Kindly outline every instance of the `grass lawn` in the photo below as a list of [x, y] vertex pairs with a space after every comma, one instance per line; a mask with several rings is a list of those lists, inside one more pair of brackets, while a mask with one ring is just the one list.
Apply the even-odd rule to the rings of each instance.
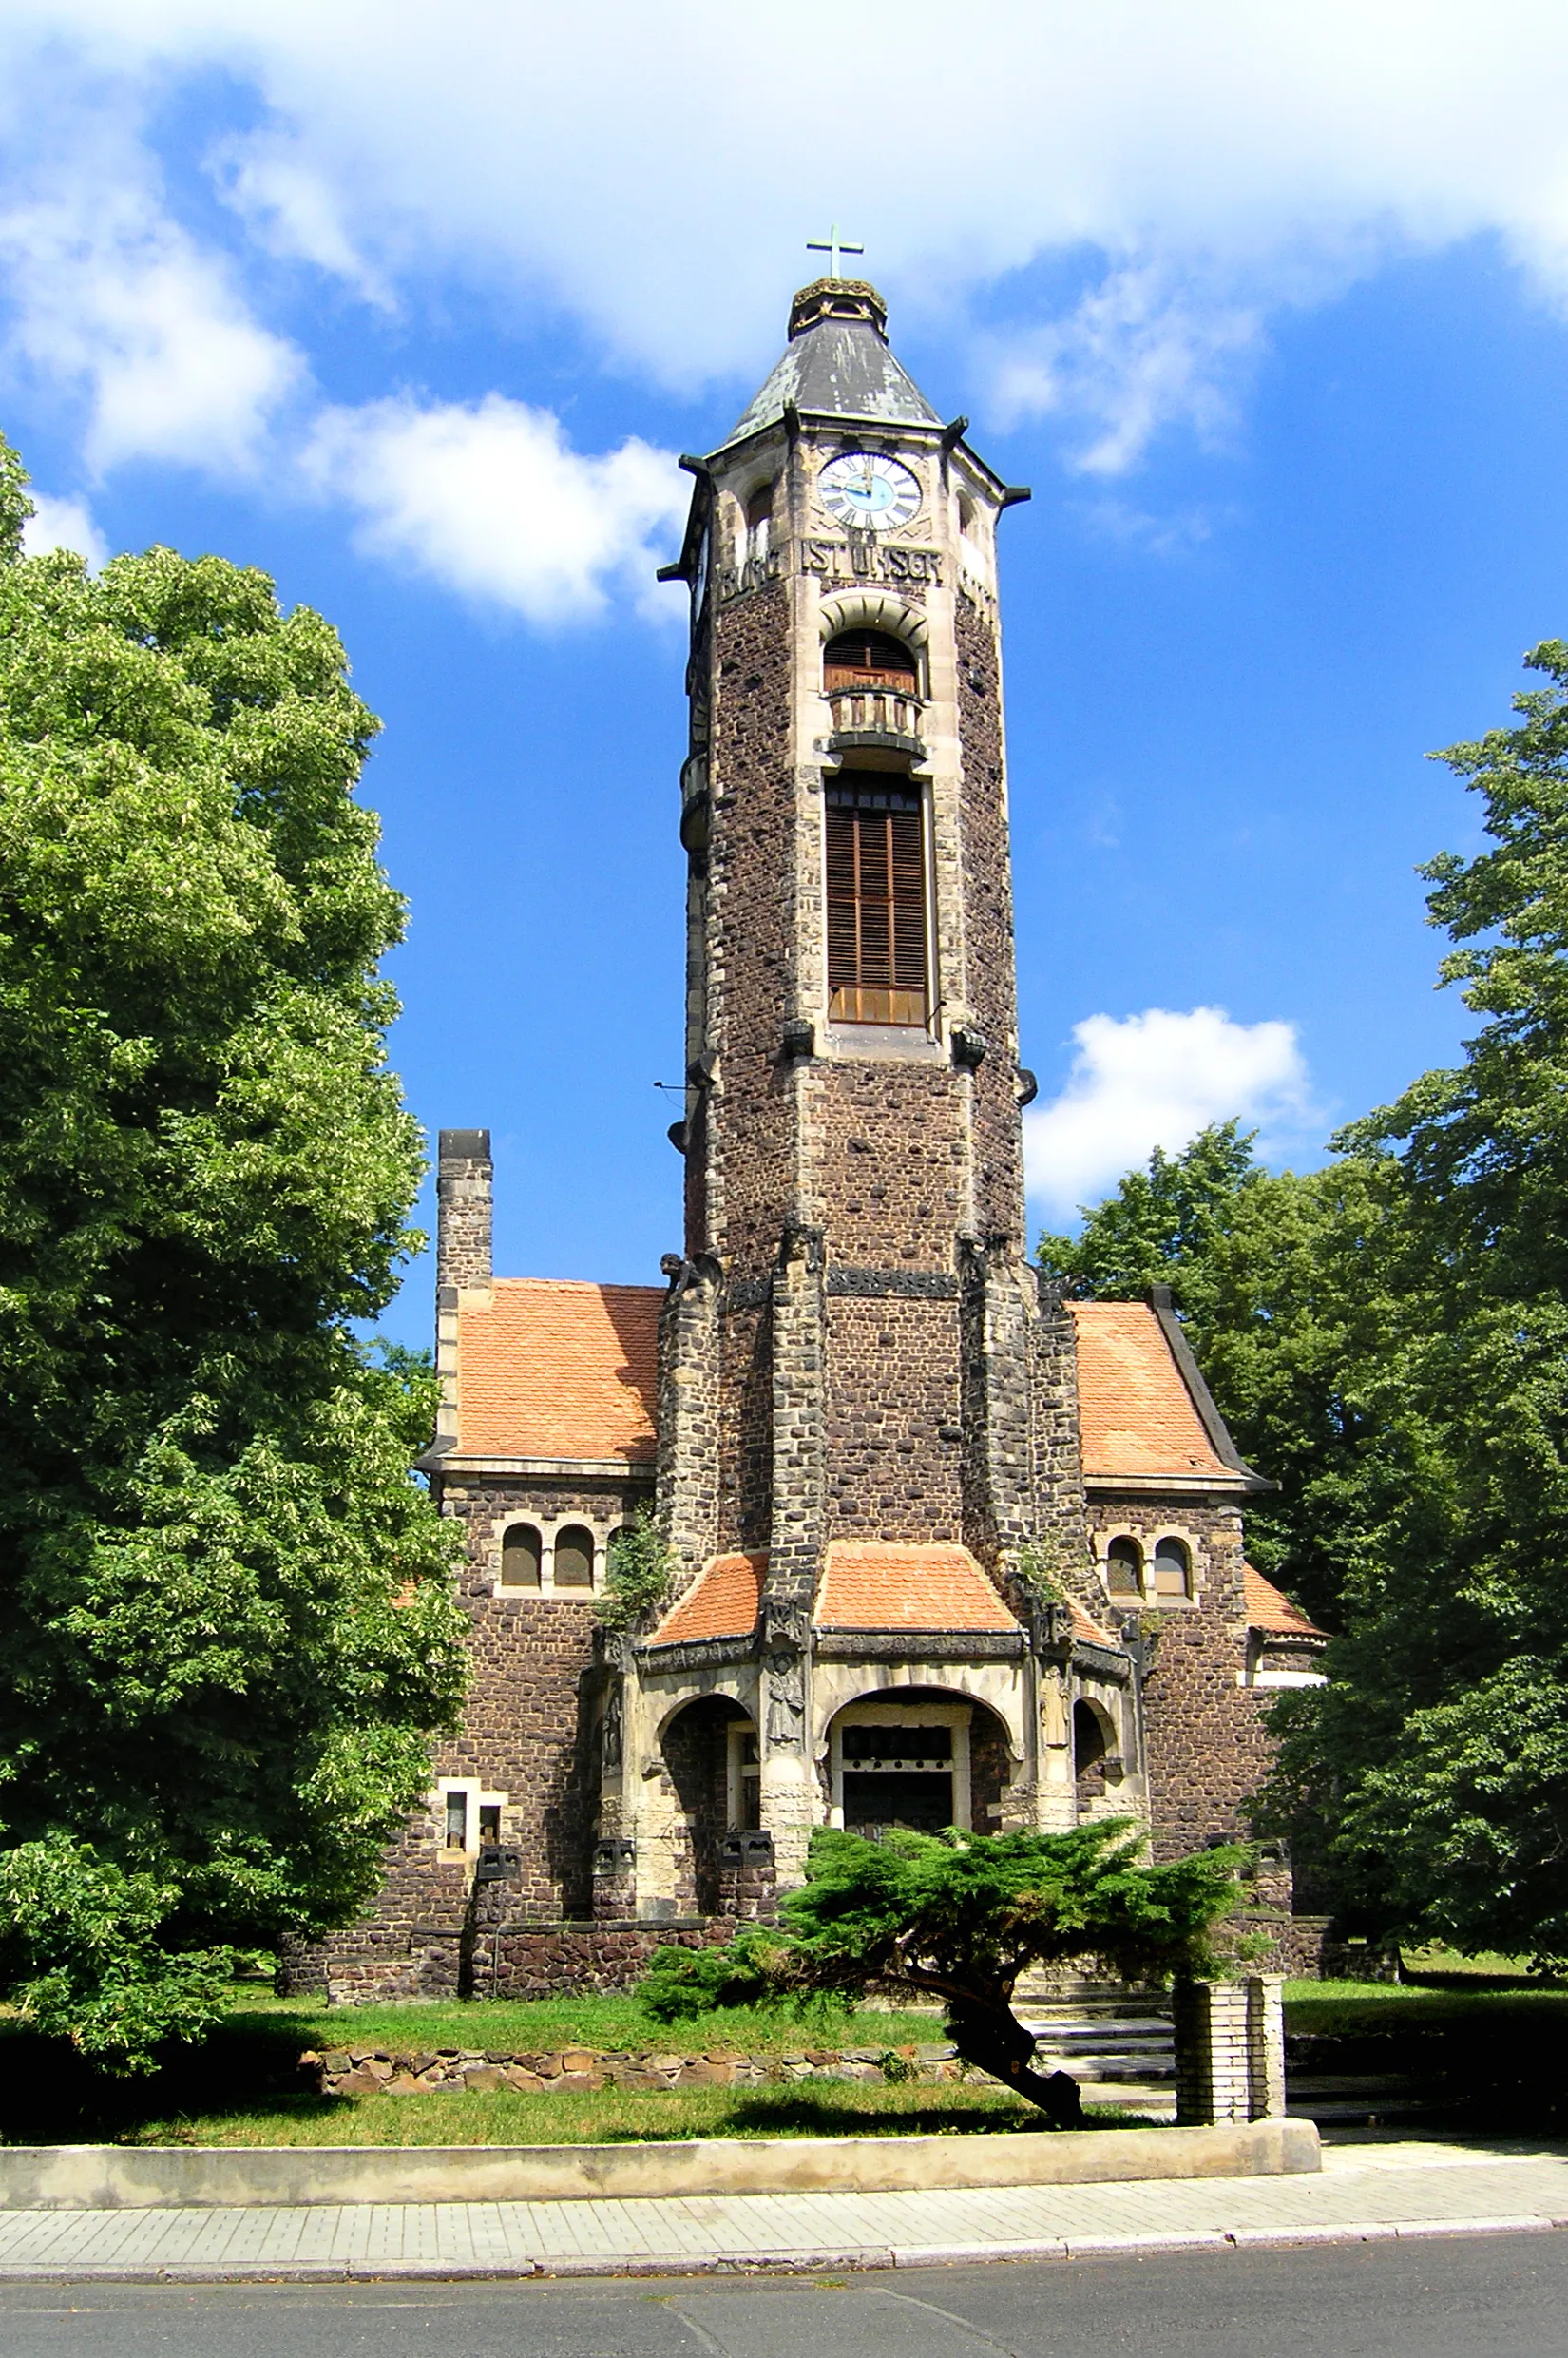
[[1358, 2034], [1379, 2035], [1463, 2023], [1500, 2030], [1511, 2016], [1524, 2037], [1533, 2029], [1568, 2025], [1568, 1987], [1533, 1984], [1522, 1978], [1499, 1985], [1488, 1977], [1473, 1977], [1490, 1985], [1466, 1987], [1463, 1977], [1444, 1975], [1444, 1985], [1312, 1981], [1290, 1981], [1283, 1991], [1287, 2033]]
[[[582, 2096], [525, 2095], [507, 2091], [329, 2099], [291, 2098], [144, 2120], [122, 2136], [136, 2144], [396, 2146], [575, 2144], [721, 2137], [754, 2138], [887, 2134], [985, 2134], [1045, 2128], [1043, 2115], [989, 2083], [939, 2088], [818, 2083], [774, 2089], [609, 2090]], [[1094, 2125], [1149, 2125], [1116, 2115], [1095, 2114]]]
[[289, 2032], [300, 2049], [460, 2047], [540, 2052], [572, 2044], [611, 2051], [629, 2048], [697, 2054], [715, 2047], [767, 2054], [794, 2053], [808, 2045], [896, 2047], [943, 2041], [942, 2017], [929, 2011], [876, 2009], [805, 2026], [800, 2021], [742, 2008], [719, 2010], [672, 2028], [648, 2016], [633, 1994], [578, 1996], [539, 2001], [413, 2002], [380, 2005], [331, 2006], [317, 2001], [245, 1993], [220, 2035]]

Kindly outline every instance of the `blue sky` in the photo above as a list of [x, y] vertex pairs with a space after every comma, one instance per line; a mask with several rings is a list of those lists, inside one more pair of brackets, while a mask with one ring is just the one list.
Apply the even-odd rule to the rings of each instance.
[[[1149, 1149], [1233, 1111], [1260, 1123], [1272, 1160], [1318, 1160], [1330, 1128], [1457, 1052], [1465, 1012], [1436, 978], [1416, 862], [1479, 841], [1470, 799], [1425, 752], [1505, 720], [1524, 648], [1568, 625], [1568, 230], [1561, 109], [1568, 18], [1539, 5], [1321, 7], [1310, 20], [1250, 5], [977, 6], [965, 16], [911, 0], [896, 21], [850, 0], [745, 16], [696, 0], [655, 10], [593, 0], [564, 18], [533, 6], [223, 0], [17, 0], [0, 31], [0, 415], [43, 495], [38, 534], [102, 550], [159, 540], [258, 565], [337, 624], [384, 732], [367, 776], [392, 876], [411, 904], [393, 1055], [424, 1124], [488, 1124], [498, 1151], [498, 1263], [507, 1272], [650, 1281], [679, 1235], [678, 1161], [664, 1137], [680, 1064], [681, 595], [650, 580], [676, 544], [685, 488], [672, 454], [718, 441], [781, 345], [787, 303], [832, 213], [864, 238], [905, 365], [1032, 504], [1005, 519], [1004, 590], [1023, 1047], [1042, 1084], [1030, 1140], [1035, 1217], [1058, 1221]], [[388, 1327], [426, 1339], [429, 1268], [418, 1269]], [[844, 103], [844, 73], [870, 83], [878, 133]]]

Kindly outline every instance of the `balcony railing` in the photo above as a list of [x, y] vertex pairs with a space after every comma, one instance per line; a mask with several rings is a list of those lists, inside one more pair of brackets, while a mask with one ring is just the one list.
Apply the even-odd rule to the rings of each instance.
[[858, 743], [880, 742], [913, 752], [924, 751], [921, 735], [923, 700], [904, 689], [890, 686], [859, 684], [828, 688], [827, 694], [833, 717], [833, 738]]

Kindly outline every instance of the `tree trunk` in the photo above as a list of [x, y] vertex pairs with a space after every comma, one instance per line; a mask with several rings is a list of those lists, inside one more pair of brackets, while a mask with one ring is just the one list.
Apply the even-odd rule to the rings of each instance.
[[973, 1998], [948, 2005], [947, 2029], [962, 2059], [988, 2072], [1044, 2111], [1053, 2127], [1069, 2128], [1085, 2126], [1078, 2082], [1063, 2070], [1045, 2076], [1034, 2069], [1035, 2040], [1004, 2001]]

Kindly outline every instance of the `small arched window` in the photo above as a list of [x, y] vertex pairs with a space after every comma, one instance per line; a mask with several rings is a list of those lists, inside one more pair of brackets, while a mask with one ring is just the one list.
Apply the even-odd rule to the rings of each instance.
[[886, 686], [912, 696], [918, 693], [918, 672], [914, 655], [898, 640], [887, 632], [859, 628], [842, 632], [829, 642], [824, 651], [824, 689]]
[[1177, 1538], [1167, 1537], [1157, 1543], [1153, 1566], [1153, 1588], [1157, 1598], [1189, 1598], [1192, 1592], [1190, 1553], [1185, 1543]]
[[594, 1544], [592, 1532], [581, 1525], [564, 1526], [557, 1534], [554, 1544], [554, 1585], [556, 1589], [591, 1589], [593, 1584]]
[[508, 1526], [503, 1538], [501, 1583], [505, 1588], [540, 1589], [543, 1553], [542, 1534], [533, 1524], [523, 1523]]
[[1142, 1592], [1142, 1553], [1138, 1542], [1134, 1539], [1123, 1537], [1112, 1541], [1107, 1551], [1107, 1582], [1109, 1592], [1114, 1596], [1140, 1596]]

